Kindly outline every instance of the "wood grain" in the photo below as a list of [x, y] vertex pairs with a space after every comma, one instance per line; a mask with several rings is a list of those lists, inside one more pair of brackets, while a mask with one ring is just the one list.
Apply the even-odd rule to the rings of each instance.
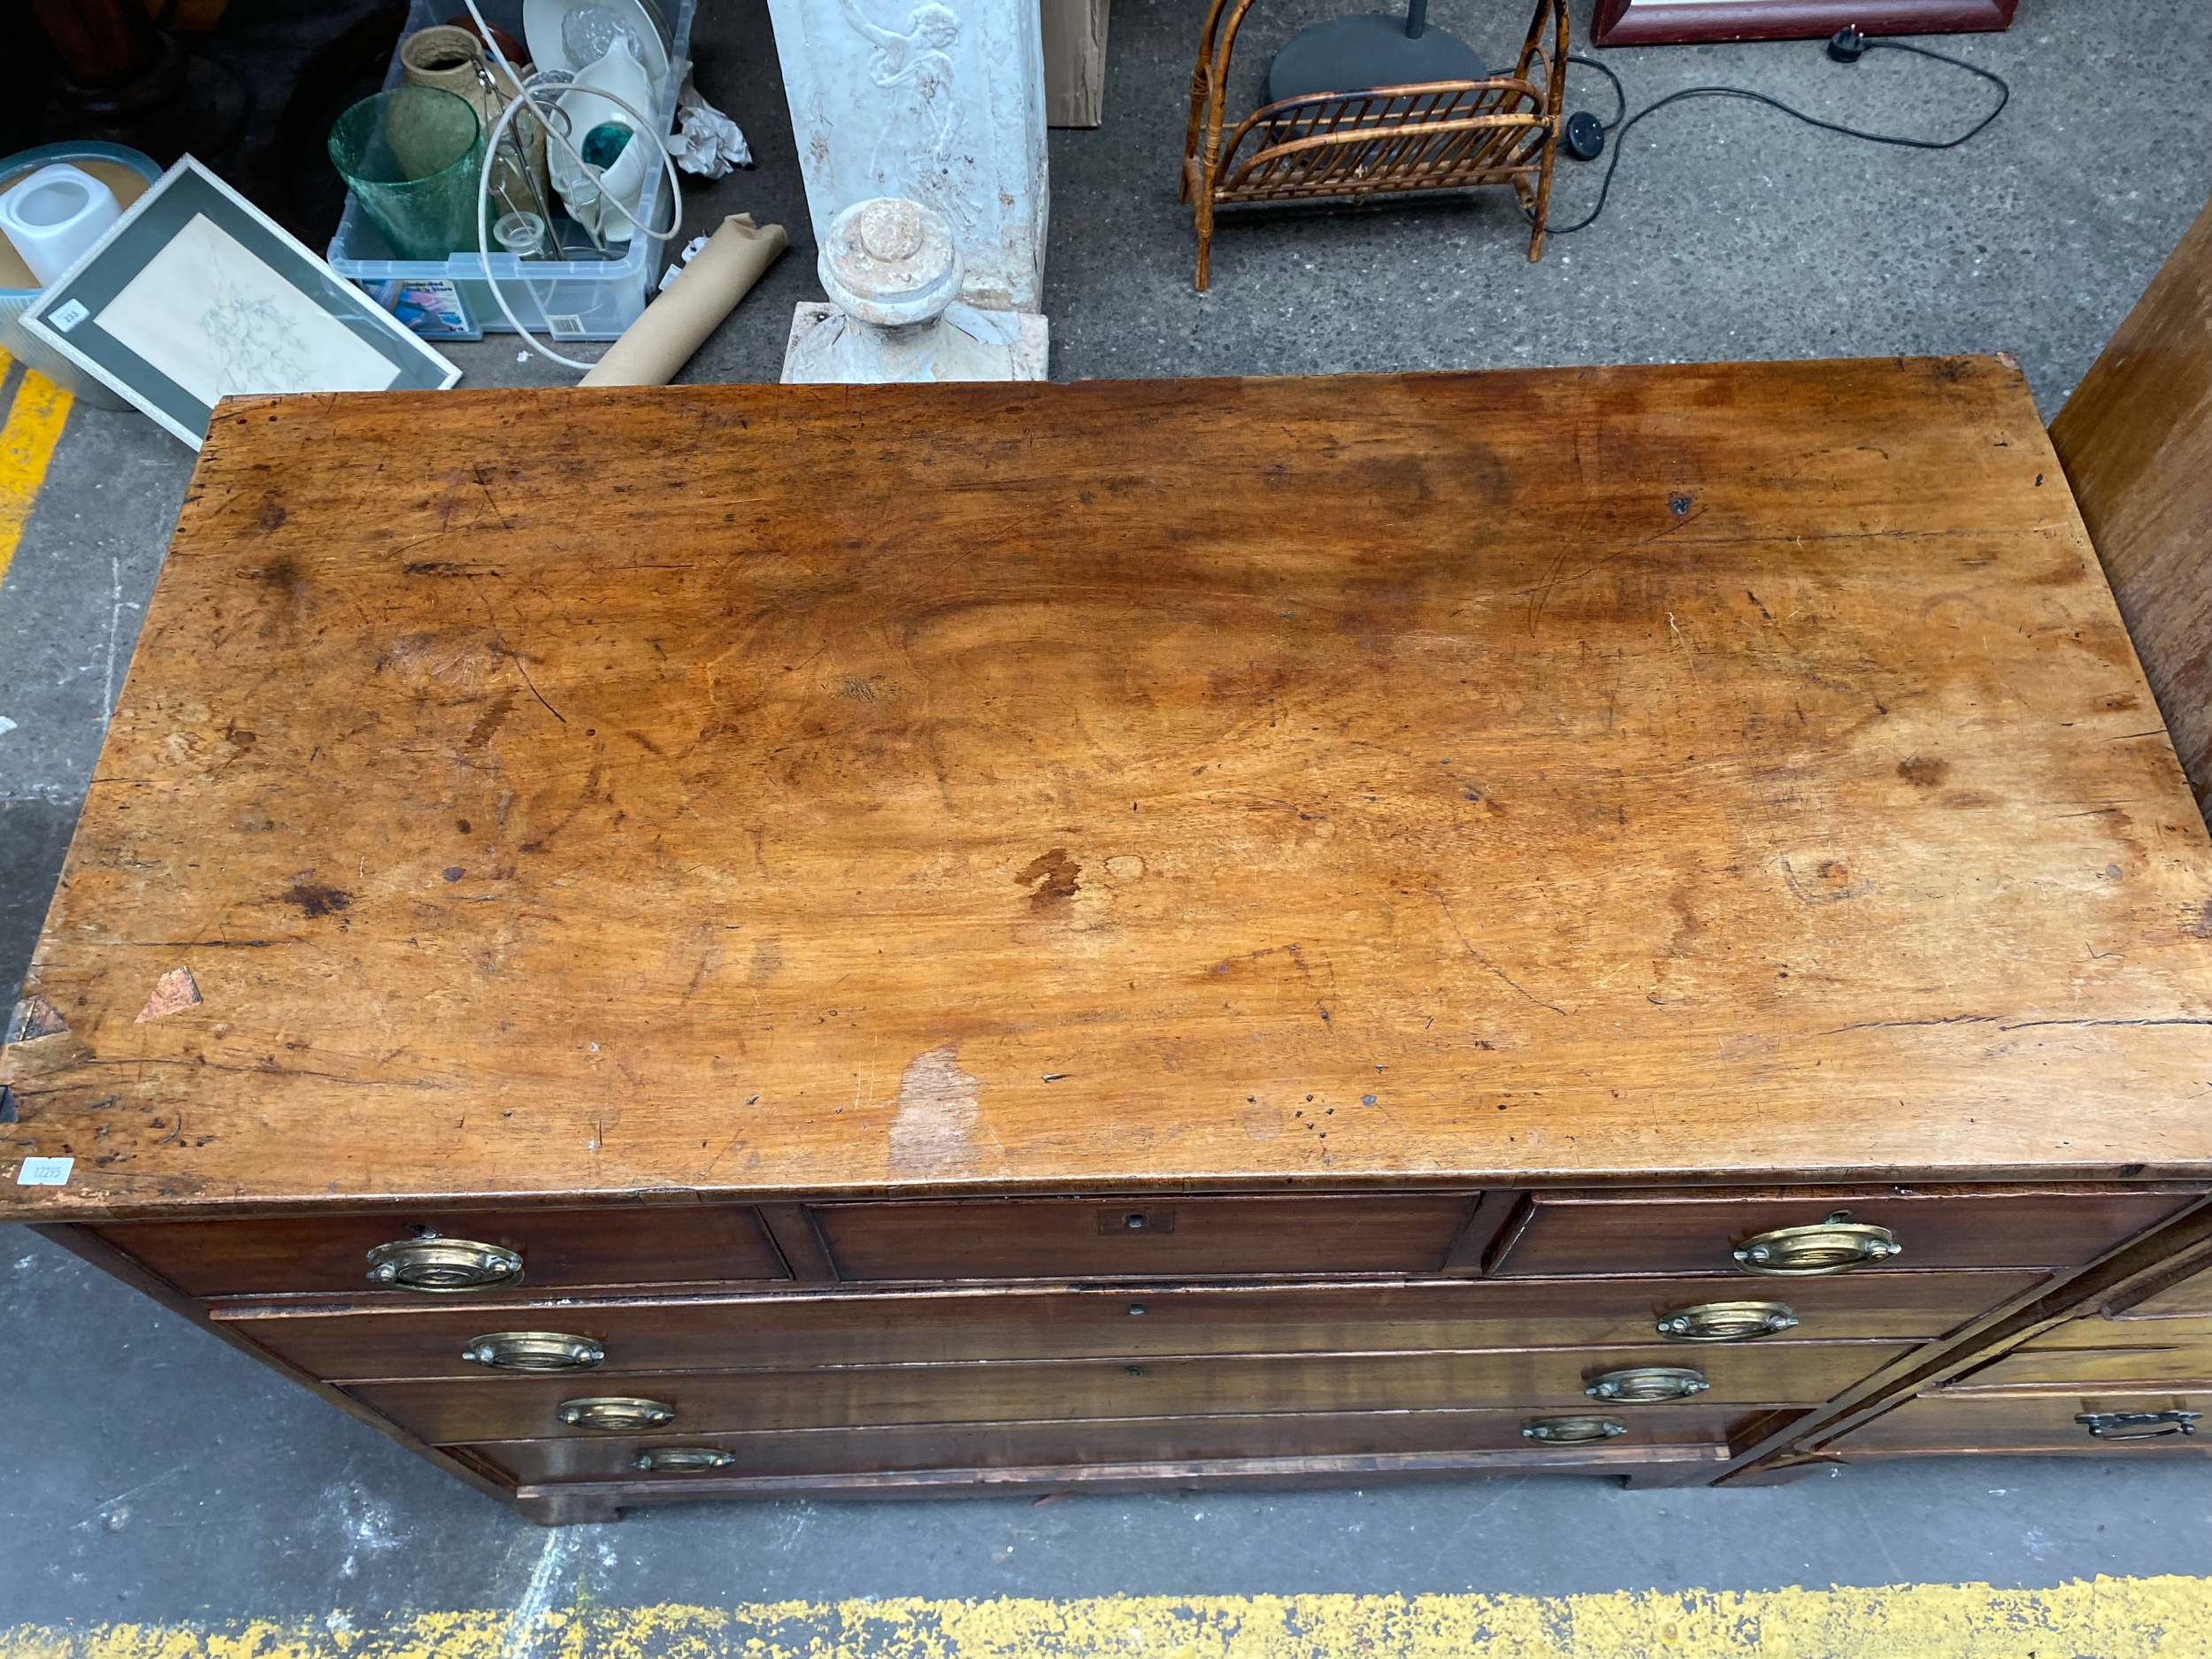
[[[1622, 1194], [1571, 1191], [1537, 1193], [1491, 1270], [1506, 1275], [1731, 1271], [1732, 1247], [1760, 1233], [1814, 1225], [1841, 1211], [1856, 1223], [1888, 1228], [1903, 1251], [1894, 1263], [1949, 1268], [2064, 1267], [2097, 1256], [2169, 1217], [2191, 1202], [2190, 1193], [2117, 1189], [2058, 1192], [1897, 1189], [1869, 1192]], [[1737, 1271], [1740, 1295], [1782, 1294], [1808, 1281]], [[1877, 1277], [1897, 1268], [1886, 1263], [1852, 1270], [1855, 1276]]]
[[696, 1478], [664, 1484], [647, 1475], [622, 1482], [565, 1483], [518, 1487], [513, 1507], [544, 1525], [614, 1521], [627, 1509], [660, 1502], [718, 1499], [814, 1500], [818, 1499], [915, 1500], [1076, 1494], [1156, 1494], [1161, 1491], [1298, 1490], [1536, 1473], [1611, 1476], [1625, 1484], [1675, 1486], [1697, 1483], [1724, 1464], [1729, 1448], [1721, 1442], [1634, 1447], [1546, 1447], [1526, 1442], [1514, 1449], [1339, 1455], [1311, 1454], [1131, 1463], [1063, 1463], [1021, 1466], [934, 1468], [846, 1473]]
[[2003, 30], [2010, 26], [2018, 0], [1598, 0], [1594, 18], [1594, 43], [1605, 47], [1724, 41], [1808, 39], [1822, 37], [1847, 24], [1872, 35]]
[[2208, 538], [2212, 538], [2212, 206], [2198, 217], [2050, 426], [2050, 434], [2200, 803], [2212, 799], [2212, 580], [2208, 580]]
[[[755, 1210], [747, 1206], [687, 1206], [673, 1216], [662, 1207], [633, 1204], [594, 1209], [509, 1212], [427, 1211], [414, 1224], [388, 1216], [280, 1217], [225, 1224], [140, 1222], [99, 1228], [100, 1238], [193, 1296], [326, 1293], [369, 1296], [378, 1289], [367, 1278], [367, 1252], [380, 1245], [413, 1236], [413, 1227], [433, 1222], [442, 1236], [512, 1249], [524, 1258], [524, 1278], [518, 1289], [469, 1294], [471, 1302], [507, 1301], [551, 1289], [692, 1282], [780, 1280], [788, 1277]], [[386, 1292], [391, 1301], [419, 1302], [421, 1295]]]
[[842, 1279], [853, 1281], [1409, 1273], [1438, 1271], [1477, 1207], [1474, 1194], [1425, 1194], [1334, 1197], [1187, 1198], [1167, 1202], [1025, 1200], [827, 1204], [811, 1212]]
[[2156, 1458], [2212, 1453], [2212, 1441], [2203, 1434], [2128, 1441], [2098, 1440], [2074, 1420], [2078, 1414], [2095, 1412], [2158, 1412], [2171, 1409], [2191, 1410], [2212, 1418], [2212, 1391], [2115, 1391], [2108, 1387], [2062, 1394], [2015, 1395], [1943, 1394], [1912, 1400], [1835, 1441], [1833, 1449], [1853, 1461], [1862, 1455], [1903, 1452], [1963, 1453], [2013, 1451], [2088, 1454], [2108, 1458]]
[[2212, 1315], [2212, 1270], [2200, 1271], [2144, 1299], [2131, 1302], [2122, 1317], [2125, 1318], [2155, 1318]]
[[780, 1371], [666, 1373], [603, 1382], [586, 1375], [382, 1382], [353, 1386], [345, 1392], [432, 1444], [594, 1434], [560, 1423], [557, 1408], [567, 1400], [613, 1395], [651, 1398], [675, 1409], [674, 1433], [977, 1422], [1496, 1407], [1570, 1413], [1607, 1409], [1585, 1394], [1586, 1383], [1609, 1371], [1639, 1366], [1687, 1366], [1706, 1375], [1711, 1387], [1691, 1401], [1620, 1407], [1619, 1412], [1666, 1413], [1685, 1404], [1815, 1404], [1908, 1351], [1902, 1344], [1803, 1342], [1709, 1348], [1689, 1356], [1678, 1345], [1487, 1352], [1156, 1359], [1134, 1366], [1110, 1361], [1031, 1362]]
[[[0, 1217], [55, 1217], [594, 1194], [1171, 1193], [1180, 1187], [2200, 1176], [2212, 1171], [2212, 854], [2023, 380], [1998, 362], [1974, 358], [1283, 380], [881, 388], [749, 387], [247, 401], [214, 423], [29, 978], [69, 1026], [0, 1056], [20, 1112], [0, 1148], [78, 1160], [65, 1187], [0, 1187]], [[202, 1004], [140, 1023], [151, 987], [184, 965]]]
[[[1541, 1451], [1554, 1462], [1569, 1462], [1589, 1446], [1545, 1446], [1525, 1438], [1522, 1427], [1545, 1415], [1517, 1410], [1449, 1410], [1126, 1419], [1040, 1424], [1012, 1423], [863, 1429], [846, 1432], [782, 1431], [640, 1438], [606, 1435], [489, 1443], [469, 1449], [513, 1479], [527, 1482], [636, 1479], [634, 1458], [647, 1446], [710, 1446], [731, 1451], [738, 1461], [721, 1472], [733, 1476], [785, 1476], [1099, 1463], [1183, 1462], [1234, 1457], [1400, 1455], [1469, 1451]], [[1722, 1445], [1752, 1414], [1692, 1406], [1639, 1416], [1618, 1414], [1628, 1433], [1603, 1444], [1616, 1451]], [[694, 1486], [699, 1476], [661, 1472], [649, 1477], [656, 1486]]]
[[[1740, 1278], [1429, 1283], [1224, 1288], [1158, 1286], [1112, 1290], [960, 1290], [526, 1305], [398, 1306], [314, 1314], [267, 1303], [219, 1309], [221, 1325], [320, 1378], [349, 1380], [485, 1375], [459, 1356], [473, 1337], [499, 1329], [548, 1329], [600, 1340], [607, 1357], [591, 1378], [642, 1371], [1220, 1354], [1382, 1351], [1651, 1343], [1663, 1314], [1745, 1296]], [[1802, 1281], [1777, 1291], [1801, 1321], [1792, 1339], [1932, 1340], [2039, 1279], [2036, 1272], [1894, 1272]]]

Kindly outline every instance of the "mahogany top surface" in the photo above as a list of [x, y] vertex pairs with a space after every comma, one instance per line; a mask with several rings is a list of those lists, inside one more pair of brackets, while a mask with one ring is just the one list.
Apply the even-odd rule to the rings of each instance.
[[[2212, 1170], [2212, 851], [2023, 380], [1993, 358], [1263, 380], [883, 388], [747, 387], [254, 400], [214, 423], [27, 985], [68, 1027], [0, 1054], [20, 1121], [0, 1127], [0, 1214], [27, 1217], [442, 1195], [1093, 1189], [1205, 1184], [2203, 1176]], [[73, 1156], [67, 1187], [14, 1186], [12, 1157]], [[142, 1020], [157, 980], [183, 967], [204, 1000]]]

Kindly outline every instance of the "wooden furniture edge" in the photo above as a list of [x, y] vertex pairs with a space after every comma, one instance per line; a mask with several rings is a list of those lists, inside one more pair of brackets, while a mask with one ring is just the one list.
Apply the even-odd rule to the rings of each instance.
[[1872, 4], [1854, 5], [1847, 0], [1713, 0], [1708, 4], [1638, 4], [1638, 0], [1601, 0], [1593, 24], [1593, 43], [1601, 48], [1639, 45], [1820, 38], [1848, 24], [1868, 34], [1993, 32], [2007, 29], [2013, 20], [2017, 0], [1878, 0]]
[[253, 1341], [235, 1323], [213, 1320], [202, 1306], [119, 1249], [73, 1225], [34, 1225], [30, 1230], [150, 1298], [331, 1405], [503, 1505], [513, 1507], [512, 1488], [491, 1479], [472, 1466], [413, 1438], [403, 1429], [332, 1385], [319, 1379]]
[[611, 1519], [623, 1509], [646, 1503], [734, 1498], [789, 1500], [990, 1497], [1036, 1492], [1156, 1493], [1166, 1484], [1199, 1488], [1287, 1489], [1360, 1484], [1368, 1479], [1452, 1479], [1475, 1474], [1541, 1471], [1647, 1475], [1680, 1466], [1700, 1473], [1724, 1461], [1728, 1448], [1718, 1441], [1626, 1448], [1596, 1448], [1567, 1453], [1539, 1448], [1472, 1452], [1296, 1455], [1110, 1463], [918, 1470], [846, 1474], [710, 1478], [658, 1483], [619, 1481], [526, 1485], [516, 1487], [512, 1505], [532, 1518], [554, 1525], [578, 1519]]
[[2209, 617], [2201, 596], [2205, 565], [2196, 528], [2206, 505], [2203, 458], [2212, 440], [2212, 330], [2205, 301], [2212, 288], [2212, 204], [2183, 234], [2048, 426], [2049, 438], [2201, 809], [2212, 803], [2212, 721], [2200, 690]]
[[[1527, 1221], [1536, 1201], [1686, 1204], [1724, 1200], [1804, 1202], [1892, 1194], [1932, 1200], [1988, 1194], [2091, 1196], [2205, 1193], [2212, 1171], [2190, 1164], [2079, 1174], [1993, 1165], [1987, 1171], [1942, 1171], [1919, 1177], [1891, 1166], [1793, 1174], [1789, 1179], [1717, 1171], [1709, 1182], [1685, 1183], [1678, 1173], [1606, 1175], [1455, 1171], [1335, 1173], [1324, 1177], [1194, 1177], [1112, 1182], [943, 1180], [904, 1186], [870, 1183], [847, 1187], [649, 1187], [587, 1194], [540, 1190], [136, 1201], [58, 1210], [66, 1189], [15, 1187], [0, 1179], [0, 1224], [88, 1227], [149, 1221], [223, 1223], [301, 1217], [433, 1216], [446, 1213], [615, 1210], [664, 1206], [751, 1206], [761, 1211], [764, 1233], [794, 1273], [790, 1283], [831, 1282], [801, 1278], [799, 1257], [834, 1276], [818, 1235], [783, 1225], [791, 1213], [832, 1204], [972, 1201], [1110, 1202], [1136, 1198], [1310, 1199], [1461, 1194], [1479, 1199], [1470, 1227], [1453, 1248], [1456, 1256], [1487, 1229], [1486, 1262], [1495, 1262]], [[0, 1158], [0, 1177], [11, 1172], [16, 1161]]]
[[1945, 1340], [1927, 1345], [1860, 1382], [1806, 1417], [1762, 1440], [1736, 1456], [1711, 1484], [1732, 1485], [1738, 1478], [1819, 1455], [1831, 1442], [1931, 1386], [1994, 1359], [2024, 1340], [2074, 1315], [2078, 1310], [2147, 1277], [2155, 1279], [2174, 1257], [2194, 1255], [2212, 1241], [2212, 1194], [2207, 1194], [2163, 1221], [2071, 1272], [2061, 1271], [2044, 1285], [1991, 1310]]
[[764, 1229], [784, 1260], [788, 1283], [815, 1286], [835, 1286], [842, 1279], [809, 1204], [802, 1202], [762, 1202], [755, 1206]]

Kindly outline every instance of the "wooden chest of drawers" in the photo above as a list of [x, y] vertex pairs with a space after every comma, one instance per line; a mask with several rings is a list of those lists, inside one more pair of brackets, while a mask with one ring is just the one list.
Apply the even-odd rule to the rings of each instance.
[[2212, 1236], [2212, 852], [2023, 383], [1990, 359], [1276, 381], [879, 389], [762, 388], [239, 402], [215, 423], [0, 1068], [0, 1214], [31, 1222], [483, 1488], [548, 1521], [682, 1497], [1357, 1480], [1550, 1468], [1671, 1482], [1771, 1480], [1837, 1459], [1978, 1446], [2193, 1448], [2171, 1402], [2091, 1435], [2074, 1396], [2193, 1402], [2212, 1387], [2212, 1311], [2180, 1288]]

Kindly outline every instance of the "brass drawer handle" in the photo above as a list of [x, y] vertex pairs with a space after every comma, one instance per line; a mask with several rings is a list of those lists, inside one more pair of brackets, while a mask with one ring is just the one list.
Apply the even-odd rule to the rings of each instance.
[[2159, 1439], [2175, 1435], [2193, 1436], [2200, 1413], [2175, 1409], [2152, 1413], [2141, 1412], [2093, 1413], [2078, 1415], [2074, 1420], [2086, 1428], [2092, 1438], [2119, 1441]]
[[668, 1447], [651, 1448], [640, 1453], [633, 1463], [637, 1470], [651, 1472], [697, 1472], [725, 1467], [736, 1462], [734, 1455], [720, 1448], [703, 1447]]
[[1839, 1211], [1819, 1225], [1778, 1229], [1753, 1237], [1733, 1248], [1732, 1256], [1745, 1271], [1768, 1276], [1806, 1277], [1834, 1274], [1886, 1261], [1902, 1253], [1902, 1248], [1888, 1229], [1849, 1221], [1849, 1211]]
[[1655, 1324], [1658, 1335], [1671, 1341], [1718, 1343], [1747, 1341], [1793, 1328], [1800, 1323], [1790, 1306], [1775, 1302], [1732, 1302], [1695, 1305], [1661, 1316]]
[[1651, 1403], [1683, 1399], [1708, 1390], [1709, 1384], [1702, 1374], [1694, 1370], [1672, 1367], [1644, 1366], [1608, 1372], [1588, 1384], [1584, 1392], [1592, 1398], [1624, 1403]]
[[1607, 1440], [1627, 1433], [1627, 1425], [1617, 1418], [1585, 1416], [1540, 1420], [1525, 1425], [1521, 1432], [1525, 1438], [1552, 1444], [1580, 1444]]
[[426, 1233], [421, 1236], [382, 1244], [368, 1252], [368, 1281], [380, 1286], [426, 1294], [451, 1294], [490, 1290], [520, 1284], [525, 1266], [519, 1254], [502, 1247]]
[[563, 1402], [558, 1409], [558, 1419], [566, 1425], [605, 1431], [633, 1431], [664, 1426], [675, 1421], [675, 1409], [661, 1402], [640, 1397], [607, 1396], [574, 1399]]
[[603, 1346], [593, 1339], [557, 1333], [524, 1331], [488, 1333], [472, 1338], [461, 1353], [464, 1359], [495, 1371], [531, 1373], [561, 1372], [592, 1369], [606, 1358]]

